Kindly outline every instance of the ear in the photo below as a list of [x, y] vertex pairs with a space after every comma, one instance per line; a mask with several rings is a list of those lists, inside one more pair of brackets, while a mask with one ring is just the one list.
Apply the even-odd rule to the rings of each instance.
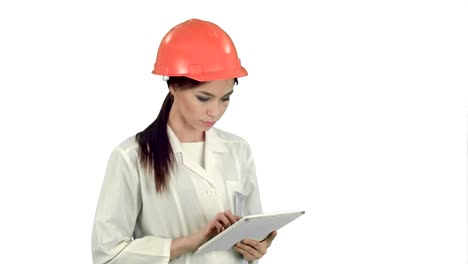
[[171, 85], [169, 87], [170, 92], [172, 95], [173, 96], [174, 96], [176, 92], [175, 88]]

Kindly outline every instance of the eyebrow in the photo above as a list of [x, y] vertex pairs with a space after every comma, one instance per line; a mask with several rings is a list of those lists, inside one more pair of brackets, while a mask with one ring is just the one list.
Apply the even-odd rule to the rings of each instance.
[[[216, 97], [216, 96], [208, 92], [204, 91], [202, 91], [198, 92], [208, 96], [215, 97]], [[232, 90], [223, 96], [221, 97], [225, 97], [232, 94], [234, 91], [235, 90]]]

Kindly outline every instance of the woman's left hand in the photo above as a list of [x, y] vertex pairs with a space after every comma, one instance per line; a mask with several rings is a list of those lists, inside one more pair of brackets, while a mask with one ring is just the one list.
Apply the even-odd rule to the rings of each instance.
[[267, 249], [272, 243], [277, 234], [277, 231], [272, 231], [274, 232], [270, 233], [268, 237], [261, 241], [258, 241], [249, 239], [245, 239], [234, 246], [235, 250], [242, 254], [243, 258], [249, 262], [257, 260], [261, 258], [267, 253]]

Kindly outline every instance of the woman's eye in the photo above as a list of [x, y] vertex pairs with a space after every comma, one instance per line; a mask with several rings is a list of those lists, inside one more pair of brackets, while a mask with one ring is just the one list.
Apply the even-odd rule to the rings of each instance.
[[223, 98], [222, 101], [229, 101], [230, 99], [230, 97], [226, 97], [228, 98]]
[[205, 102], [209, 100], [209, 98], [198, 96], [197, 95], [197, 99], [202, 102]]

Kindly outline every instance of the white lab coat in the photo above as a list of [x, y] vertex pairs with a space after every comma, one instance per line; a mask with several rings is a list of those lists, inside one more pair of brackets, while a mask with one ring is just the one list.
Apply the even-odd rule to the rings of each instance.
[[[176, 166], [170, 177], [167, 192], [160, 194], [156, 194], [154, 180], [141, 165], [138, 158], [138, 144], [133, 136], [124, 141], [113, 150], [110, 156], [97, 206], [92, 234], [92, 252], [94, 264], [158, 264], [169, 263], [171, 241], [176, 238], [189, 235], [198, 231], [218, 213], [227, 210], [234, 212], [234, 191], [240, 192], [246, 196], [244, 211], [245, 215], [262, 213], [262, 210], [253, 157], [248, 143], [240, 137], [215, 128], [205, 131], [205, 169], [198, 164], [184, 157], [180, 143], [173, 131], [168, 127], [169, 139], [174, 152]], [[212, 252], [201, 255], [190, 253], [174, 258], [170, 263], [199, 264], [221, 263], [225, 264], [244, 263], [241, 255], [234, 250]]]

